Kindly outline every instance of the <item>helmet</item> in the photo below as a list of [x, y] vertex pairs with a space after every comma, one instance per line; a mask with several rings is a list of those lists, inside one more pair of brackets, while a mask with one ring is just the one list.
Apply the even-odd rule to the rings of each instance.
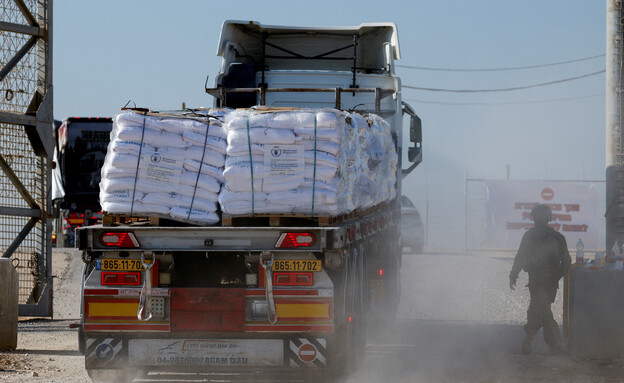
[[538, 204], [533, 208], [531, 212], [531, 216], [533, 217], [533, 220], [539, 220], [540, 218], [549, 222], [552, 220], [552, 212], [550, 208], [546, 205], [542, 204]]

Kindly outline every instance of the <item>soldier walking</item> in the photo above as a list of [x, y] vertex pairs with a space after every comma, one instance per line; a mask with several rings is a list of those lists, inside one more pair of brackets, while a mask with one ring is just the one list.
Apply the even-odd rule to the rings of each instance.
[[571, 261], [564, 236], [547, 225], [552, 218], [552, 212], [548, 206], [540, 204], [533, 208], [531, 213], [535, 226], [524, 234], [510, 273], [510, 289], [515, 290], [516, 281], [521, 270], [527, 271], [529, 278], [530, 303], [527, 312], [527, 322], [524, 328], [526, 333], [521, 349], [522, 353], [527, 354], [531, 353], [531, 342], [541, 327], [544, 332], [544, 339], [552, 353], [561, 353], [561, 338], [558, 325], [553, 316], [551, 305], [555, 299], [560, 279], [566, 274], [570, 266]]

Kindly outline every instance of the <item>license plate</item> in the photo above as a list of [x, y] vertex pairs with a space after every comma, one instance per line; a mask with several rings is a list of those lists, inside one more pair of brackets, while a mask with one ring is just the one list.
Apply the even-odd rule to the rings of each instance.
[[128, 343], [128, 359], [130, 365], [177, 366], [253, 367], [284, 366], [284, 341], [280, 339], [219, 339], [211, 340], [189, 339], [130, 339]]
[[274, 260], [272, 267], [272, 271], [302, 272], [320, 272], [322, 269], [322, 264], [321, 260]]
[[[101, 259], [101, 271], [144, 271], [145, 269], [142, 264], [140, 260], [136, 259]], [[151, 259], [150, 261], [146, 261], [146, 263], [151, 263]]]

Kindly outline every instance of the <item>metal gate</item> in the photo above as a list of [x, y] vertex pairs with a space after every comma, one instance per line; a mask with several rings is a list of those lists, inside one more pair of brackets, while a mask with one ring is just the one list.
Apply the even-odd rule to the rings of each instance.
[[0, 256], [11, 259], [19, 274], [19, 316], [52, 316], [51, 239], [51, 203], [49, 195], [53, 148], [52, 69], [52, 0], [0, 0], [0, 62], [2, 66], [0, 70]]

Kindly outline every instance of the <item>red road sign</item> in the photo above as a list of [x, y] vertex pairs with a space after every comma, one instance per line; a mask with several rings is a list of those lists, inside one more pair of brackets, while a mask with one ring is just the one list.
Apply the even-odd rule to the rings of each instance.
[[553, 199], [554, 197], [554, 191], [550, 188], [546, 187], [548, 188], [544, 188], [541, 192], [541, 196], [544, 201], [549, 201]]
[[298, 351], [298, 355], [301, 361], [308, 363], [314, 361], [316, 358], [317, 354], [317, 350], [315, 346], [311, 344], [304, 344], [299, 347]]

